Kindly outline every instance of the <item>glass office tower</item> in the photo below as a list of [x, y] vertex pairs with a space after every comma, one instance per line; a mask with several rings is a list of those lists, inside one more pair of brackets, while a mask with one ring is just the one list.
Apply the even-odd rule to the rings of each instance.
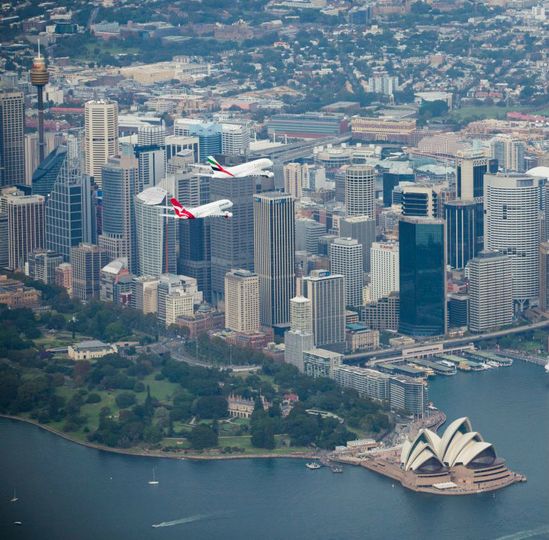
[[399, 223], [400, 263], [399, 275], [400, 289], [400, 313], [399, 332], [414, 336], [432, 336], [445, 334], [446, 330], [445, 272], [446, 262], [445, 237], [445, 224], [444, 220], [415, 217], [403, 217]]

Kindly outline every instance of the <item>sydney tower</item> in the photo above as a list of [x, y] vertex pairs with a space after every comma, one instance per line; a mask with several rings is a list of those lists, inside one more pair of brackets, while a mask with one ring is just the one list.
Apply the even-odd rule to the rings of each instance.
[[40, 45], [38, 42], [38, 55], [34, 59], [32, 67], [30, 71], [31, 83], [37, 88], [38, 102], [38, 125], [39, 147], [39, 156], [40, 164], [44, 159], [45, 150], [44, 133], [44, 103], [43, 96], [44, 86], [49, 82], [49, 74], [46, 67], [45, 60], [40, 54]]

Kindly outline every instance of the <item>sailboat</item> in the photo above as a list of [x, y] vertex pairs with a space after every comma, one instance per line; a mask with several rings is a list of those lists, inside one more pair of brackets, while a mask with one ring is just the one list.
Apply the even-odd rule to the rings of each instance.
[[153, 467], [152, 471], [153, 473], [152, 478], [153, 479], [148, 482], [149, 485], [158, 485], [159, 483], [160, 482], [156, 480], [155, 475], [155, 468]]
[[14, 503], [14, 502], [18, 501], [18, 497], [16, 495], [16, 491], [14, 487], [14, 491], [13, 496], [10, 500], [10, 502]]

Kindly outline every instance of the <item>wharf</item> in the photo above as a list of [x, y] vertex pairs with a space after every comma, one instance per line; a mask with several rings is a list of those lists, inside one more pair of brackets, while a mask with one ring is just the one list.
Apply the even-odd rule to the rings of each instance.
[[502, 350], [498, 351], [499, 355], [508, 357], [514, 360], [518, 360], [542, 366], [545, 366], [549, 362], [549, 358], [541, 358], [541, 357], [521, 352], [512, 351], [508, 350]]
[[[475, 482], [473, 477], [465, 467], [457, 467], [451, 471], [451, 480], [429, 483], [424, 481], [421, 476], [411, 472], [404, 472], [400, 466], [400, 449], [392, 449], [384, 452], [378, 452], [367, 457], [360, 457], [345, 456], [333, 457], [332, 460], [343, 464], [359, 466], [367, 469], [397, 481], [406, 488], [416, 492], [427, 493], [438, 495], [470, 495], [498, 490], [513, 484], [527, 481], [526, 476], [507, 470], [504, 466], [503, 462], [498, 464], [498, 473], [492, 481]], [[502, 468], [505, 469], [506, 474], [501, 475]]]

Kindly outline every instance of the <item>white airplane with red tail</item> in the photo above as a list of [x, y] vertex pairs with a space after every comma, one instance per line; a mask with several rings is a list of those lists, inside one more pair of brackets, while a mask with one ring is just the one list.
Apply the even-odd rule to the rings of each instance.
[[193, 208], [184, 208], [182, 204], [175, 198], [171, 198], [170, 201], [174, 214], [164, 214], [165, 217], [169, 217], [177, 219], [196, 219], [214, 217], [220, 217], [229, 218], [233, 216], [233, 213], [228, 210], [234, 205], [230, 200], [219, 200]]
[[[259, 159], [231, 167], [223, 166], [212, 156], [208, 156], [207, 159], [213, 178], [228, 178], [233, 177], [238, 178], [252, 176], [274, 177], [274, 172], [265, 169], [273, 168], [273, 163], [270, 159], [264, 158]], [[200, 166], [206, 168], [205, 166]]]

